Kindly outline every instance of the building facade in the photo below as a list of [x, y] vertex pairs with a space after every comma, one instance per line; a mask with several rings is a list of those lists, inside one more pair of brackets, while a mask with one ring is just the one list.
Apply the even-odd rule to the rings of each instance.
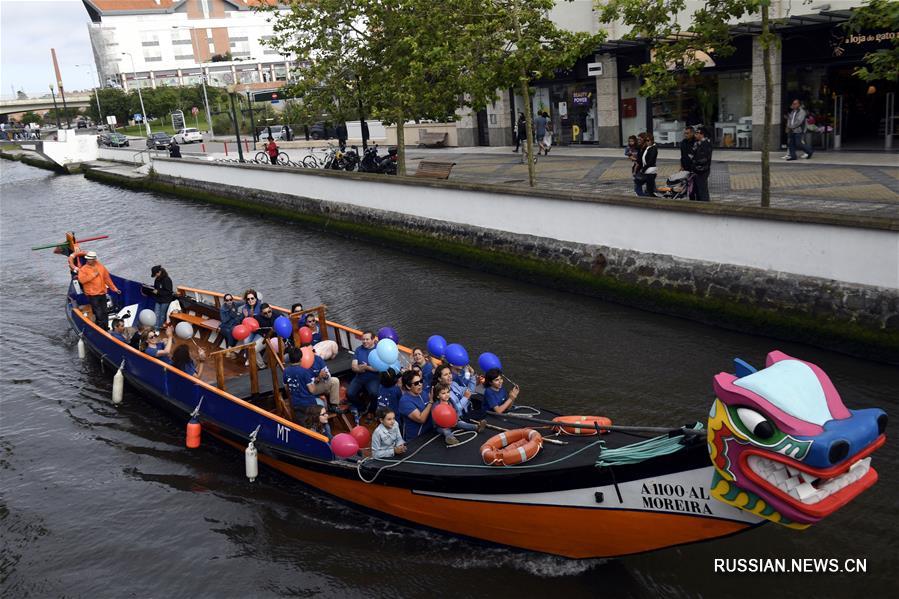
[[88, 27], [98, 73], [102, 81], [128, 89], [135, 86], [150, 87], [198, 84], [204, 75], [208, 83], [219, 86], [242, 83], [254, 88], [272, 87], [290, 76], [291, 61], [261, 42], [271, 36], [271, 28], [264, 15], [252, 10], [265, 0], [82, 0], [91, 20]]

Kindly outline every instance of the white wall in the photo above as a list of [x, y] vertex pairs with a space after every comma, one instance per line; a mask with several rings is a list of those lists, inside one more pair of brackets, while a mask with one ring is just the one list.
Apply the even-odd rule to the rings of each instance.
[[58, 141], [43, 141], [43, 154], [53, 161], [62, 166], [69, 164], [85, 162], [97, 159], [98, 153], [97, 137], [93, 135], [76, 135], [76, 129], [65, 129], [57, 131]]
[[255, 166], [232, 166], [195, 161], [162, 159], [153, 161], [158, 174], [341, 203], [522, 234], [749, 267], [890, 288], [899, 288], [899, 232], [804, 222], [793, 222], [689, 211], [658, 209], [651, 201], [631, 200], [622, 203], [564, 200], [506, 193], [493, 193], [434, 186], [405, 185], [378, 180], [331, 177], [289, 169]]

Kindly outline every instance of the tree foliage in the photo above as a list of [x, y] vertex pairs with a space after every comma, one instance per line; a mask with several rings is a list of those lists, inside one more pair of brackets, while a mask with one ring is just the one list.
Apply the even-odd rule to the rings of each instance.
[[[894, 0], [869, 0], [866, 4], [854, 10], [850, 19], [845, 26], [846, 30], [851, 33], [860, 33], [866, 30], [883, 30], [894, 33], [899, 32], [899, 3]], [[892, 38], [890, 47], [878, 49], [863, 56], [867, 66], [860, 67], [854, 71], [854, 75], [866, 81], [883, 80], [896, 82], [899, 78], [899, 34]]]
[[40, 123], [42, 120], [41, 116], [32, 111], [29, 111], [24, 113], [20, 119], [21, 124]]

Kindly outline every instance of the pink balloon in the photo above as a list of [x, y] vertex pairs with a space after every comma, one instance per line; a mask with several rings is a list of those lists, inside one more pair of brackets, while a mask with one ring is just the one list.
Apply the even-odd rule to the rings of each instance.
[[271, 350], [277, 354], [279, 351], [279, 346], [280, 338], [276, 337], [274, 337], [268, 340]]
[[358, 425], [352, 429], [350, 433], [356, 440], [359, 447], [364, 448], [369, 446], [371, 439], [371, 435], [368, 429], [362, 425]]
[[432, 419], [437, 426], [443, 428], [450, 428], [456, 425], [458, 418], [456, 413], [452, 406], [446, 403], [438, 403], [432, 410]]
[[313, 336], [313, 331], [309, 328], [304, 326], [299, 329], [298, 334], [301, 344], [308, 344], [312, 342]]
[[300, 366], [307, 369], [312, 367], [314, 363], [315, 355], [313, 349], [309, 346], [305, 346], [301, 348], [302, 356], [300, 363]]
[[359, 450], [359, 445], [355, 438], [351, 434], [345, 433], [336, 434], [331, 441], [331, 447], [334, 454], [341, 458], [347, 458], [356, 454]]
[[232, 330], [232, 335], [236, 341], [241, 341], [247, 338], [251, 333], [250, 329], [245, 325], [241, 324], [236, 326]]

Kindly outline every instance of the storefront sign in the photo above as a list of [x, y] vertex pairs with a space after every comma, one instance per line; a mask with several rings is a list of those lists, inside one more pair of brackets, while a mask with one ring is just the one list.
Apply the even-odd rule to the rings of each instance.
[[603, 63], [599, 62], [595, 62], [593, 63], [588, 63], [587, 68], [587, 75], [595, 77], [602, 76], [603, 74]]
[[572, 104], [576, 106], [586, 106], [590, 105], [592, 93], [590, 92], [574, 92], [572, 99]]

